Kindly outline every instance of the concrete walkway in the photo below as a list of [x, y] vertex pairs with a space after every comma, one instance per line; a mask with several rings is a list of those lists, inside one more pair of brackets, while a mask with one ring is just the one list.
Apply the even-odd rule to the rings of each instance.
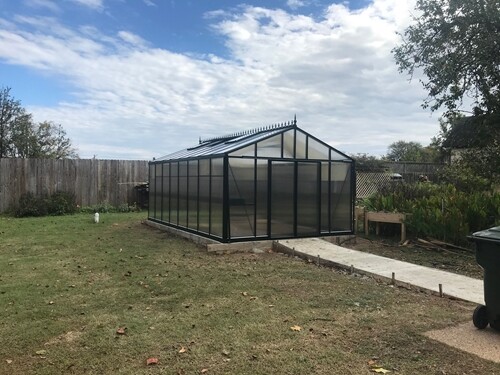
[[318, 238], [282, 240], [275, 242], [279, 250], [318, 262], [318, 256], [320, 264], [331, 265], [348, 269], [352, 268], [355, 272], [365, 274], [391, 282], [393, 272], [396, 285], [410, 285], [436, 294], [440, 293], [440, 284], [443, 295], [484, 305], [484, 296], [483, 281], [456, 274], [375, 255], [338, 246]]

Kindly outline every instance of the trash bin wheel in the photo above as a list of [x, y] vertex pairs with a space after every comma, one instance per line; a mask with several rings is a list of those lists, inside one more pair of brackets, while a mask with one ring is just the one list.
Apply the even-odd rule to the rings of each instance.
[[488, 323], [488, 320], [487, 307], [483, 305], [478, 305], [475, 309], [473, 313], [473, 323], [475, 327], [479, 329], [483, 329], [487, 327]]

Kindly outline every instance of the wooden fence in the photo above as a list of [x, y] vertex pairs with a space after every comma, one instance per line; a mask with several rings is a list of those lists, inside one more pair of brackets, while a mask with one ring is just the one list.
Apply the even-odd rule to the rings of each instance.
[[0, 213], [5, 212], [12, 204], [16, 204], [21, 196], [28, 192], [38, 196], [49, 194], [59, 191], [71, 192], [75, 194], [77, 203], [81, 206], [90, 206], [106, 202], [114, 206], [126, 203], [130, 204], [136, 202], [136, 195], [135, 186], [148, 180], [148, 161], [101, 160], [93, 159], [66, 159], [62, 160], [40, 159], [1, 158], [0, 163]]

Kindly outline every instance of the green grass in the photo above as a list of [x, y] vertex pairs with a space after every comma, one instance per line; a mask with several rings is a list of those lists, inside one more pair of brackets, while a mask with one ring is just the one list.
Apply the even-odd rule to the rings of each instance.
[[[434, 342], [420, 335], [429, 330], [469, 321], [473, 305], [390, 287], [371, 280], [316, 266], [277, 253], [210, 255], [188, 242], [143, 225], [144, 213], [101, 214], [101, 224], [94, 224], [90, 215], [19, 219], [0, 217], [0, 374], [199, 374], [206, 368], [208, 374], [371, 374], [368, 361], [375, 357], [377, 364], [398, 374], [500, 374], [500, 366]], [[159, 365], [145, 366], [148, 357], [158, 357]], [[126, 335], [117, 335], [116, 329], [126, 327]], [[300, 332], [290, 330], [295, 325], [301, 326]]]

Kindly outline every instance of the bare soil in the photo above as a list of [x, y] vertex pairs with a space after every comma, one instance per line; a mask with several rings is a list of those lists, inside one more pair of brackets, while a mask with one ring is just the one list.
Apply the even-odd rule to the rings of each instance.
[[476, 261], [474, 251], [443, 249], [444, 250], [428, 249], [420, 246], [416, 240], [412, 240], [406, 245], [400, 245], [398, 238], [379, 237], [371, 236], [367, 237], [358, 235], [355, 241], [351, 241], [342, 245], [343, 246], [352, 249], [366, 252], [386, 257], [455, 273], [478, 279], [483, 279], [483, 271]]

